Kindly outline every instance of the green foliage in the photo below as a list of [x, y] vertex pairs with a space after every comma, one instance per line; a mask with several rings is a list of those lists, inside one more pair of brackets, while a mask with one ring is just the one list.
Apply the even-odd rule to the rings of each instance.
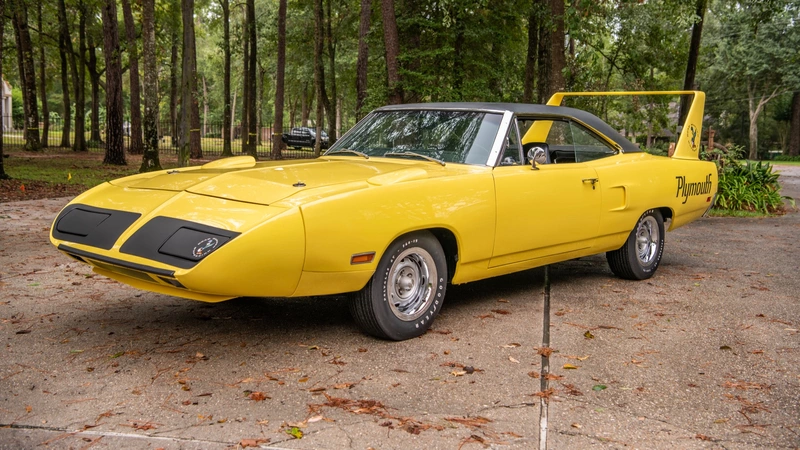
[[773, 159], [774, 161], [793, 162], [800, 162], [800, 156], [784, 155], [778, 155]]
[[768, 163], [748, 161], [744, 164], [731, 164], [720, 168], [718, 194], [715, 205], [718, 208], [739, 211], [756, 211], [768, 214], [779, 213], [783, 211], [784, 199], [780, 194], [780, 186], [778, 180], [779, 174], [772, 171], [772, 166]]

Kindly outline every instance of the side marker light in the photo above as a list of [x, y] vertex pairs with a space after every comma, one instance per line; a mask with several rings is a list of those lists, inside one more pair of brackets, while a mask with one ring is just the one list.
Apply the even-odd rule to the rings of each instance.
[[375, 252], [369, 252], [367, 253], [363, 253], [355, 254], [351, 256], [351, 265], [371, 263], [374, 259], [375, 255]]

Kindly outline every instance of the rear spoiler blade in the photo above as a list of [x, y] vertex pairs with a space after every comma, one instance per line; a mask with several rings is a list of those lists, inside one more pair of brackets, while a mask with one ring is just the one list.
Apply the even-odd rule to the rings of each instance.
[[674, 152], [671, 158], [695, 160], [699, 159], [699, 154], [705, 99], [705, 94], [700, 91], [622, 91], [618, 92], [559, 92], [554, 94], [546, 104], [550, 106], [560, 106], [564, 98], [568, 96], [641, 96], [664, 95], [678, 96], [683, 95], [692, 95], [693, 98]]

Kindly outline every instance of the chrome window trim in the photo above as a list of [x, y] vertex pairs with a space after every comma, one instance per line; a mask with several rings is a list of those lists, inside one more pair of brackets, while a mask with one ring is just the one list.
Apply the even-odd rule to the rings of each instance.
[[486, 164], [489, 167], [494, 167], [498, 164], [503, 148], [505, 139], [508, 133], [508, 128], [512, 121], [514, 114], [510, 111], [504, 111], [498, 131]]

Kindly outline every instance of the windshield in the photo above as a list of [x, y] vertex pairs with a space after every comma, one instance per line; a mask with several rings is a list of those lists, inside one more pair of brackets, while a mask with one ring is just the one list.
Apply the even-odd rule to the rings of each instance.
[[411, 152], [447, 162], [480, 165], [486, 164], [502, 118], [502, 114], [464, 111], [412, 110], [410, 111], [396, 111], [374, 112], [331, 148], [330, 152], [347, 149], [378, 157], [393, 153]]

